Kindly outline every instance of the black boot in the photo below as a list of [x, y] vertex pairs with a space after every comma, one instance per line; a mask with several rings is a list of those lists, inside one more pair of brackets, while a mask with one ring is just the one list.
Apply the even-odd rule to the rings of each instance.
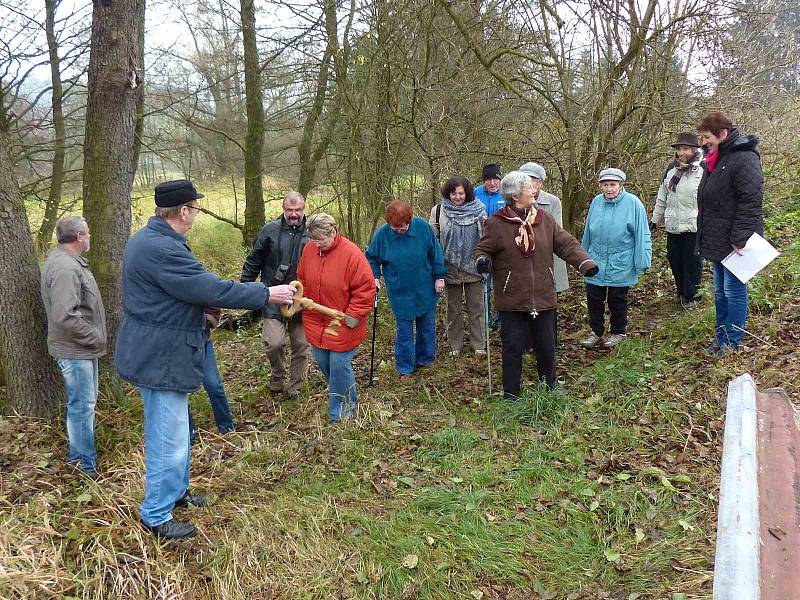
[[193, 537], [198, 532], [192, 524], [178, 521], [173, 518], [159, 525], [152, 527], [142, 523], [142, 525], [160, 539], [183, 539]]
[[182, 508], [186, 507], [190, 504], [197, 507], [203, 507], [207, 505], [207, 501], [206, 496], [202, 495], [193, 495], [187, 490], [183, 496], [176, 501], [174, 507], [177, 508]]

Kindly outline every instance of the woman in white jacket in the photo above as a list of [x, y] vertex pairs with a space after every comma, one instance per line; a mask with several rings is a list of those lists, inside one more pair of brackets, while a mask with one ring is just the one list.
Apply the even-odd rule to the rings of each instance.
[[673, 167], [668, 170], [659, 188], [651, 220], [651, 229], [658, 225], [664, 225], [667, 233], [667, 257], [675, 280], [676, 290], [676, 301], [687, 307], [695, 306], [700, 300], [698, 293], [702, 272], [702, 259], [695, 250], [697, 230], [697, 192], [703, 171], [701, 165], [700, 139], [694, 132], [684, 132], [678, 134], [676, 141], [671, 145], [675, 150], [675, 161]]

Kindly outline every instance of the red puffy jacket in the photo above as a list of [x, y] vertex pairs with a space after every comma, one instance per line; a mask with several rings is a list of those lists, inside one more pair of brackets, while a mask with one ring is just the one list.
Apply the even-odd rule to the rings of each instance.
[[318, 348], [340, 352], [351, 350], [360, 344], [367, 335], [368, 316], [373, 306], [376, 291], [372, 271], [364, 254], [354, 243], [338, 234], [331, 247], [325, 252], [320, 251], [316, 244], [310, 243], [305, 246], [298, 265], [297, 274], [304, 288], [304, 295], [317, 303], [343, 312], [359, 320], [359, 325], [352, 330], [342, 323], [336, 336], [323, 332], [332, 319], [315, 311], [303, 311], [303, 325], [308, 342]]

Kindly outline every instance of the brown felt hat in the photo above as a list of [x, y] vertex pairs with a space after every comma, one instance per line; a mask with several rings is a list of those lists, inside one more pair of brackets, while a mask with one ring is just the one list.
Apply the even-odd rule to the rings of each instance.
[[680, 145], [684, 145], [697, 148], [701, 147], [701, 143], [698, 135], [692, 132], [682, 132], [677, 135], [676, 141], [671, 145], [673, 148]]

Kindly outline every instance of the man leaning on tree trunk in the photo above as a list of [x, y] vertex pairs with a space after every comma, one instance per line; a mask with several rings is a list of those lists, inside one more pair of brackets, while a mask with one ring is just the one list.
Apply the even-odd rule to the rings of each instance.
[[90, 232], [86, 222], [81, 216], [67, 216], [58, 221], [55, 232], [60, 245], [49, 252], [43, 268], [41, 280], [41, 292], [47, 316], [47, 341], [49, 352], [56, 360], [63, 376], [67, 393], [66, 424], [69, 442], [68, 462], [89, 478], [97, 479], [95, 440], [95, 409], [98, 391], [98, 359], [106, 354], [107, 333], [104, 307], [98, 287], [86, 260], [82, 255], [90, 248]]

